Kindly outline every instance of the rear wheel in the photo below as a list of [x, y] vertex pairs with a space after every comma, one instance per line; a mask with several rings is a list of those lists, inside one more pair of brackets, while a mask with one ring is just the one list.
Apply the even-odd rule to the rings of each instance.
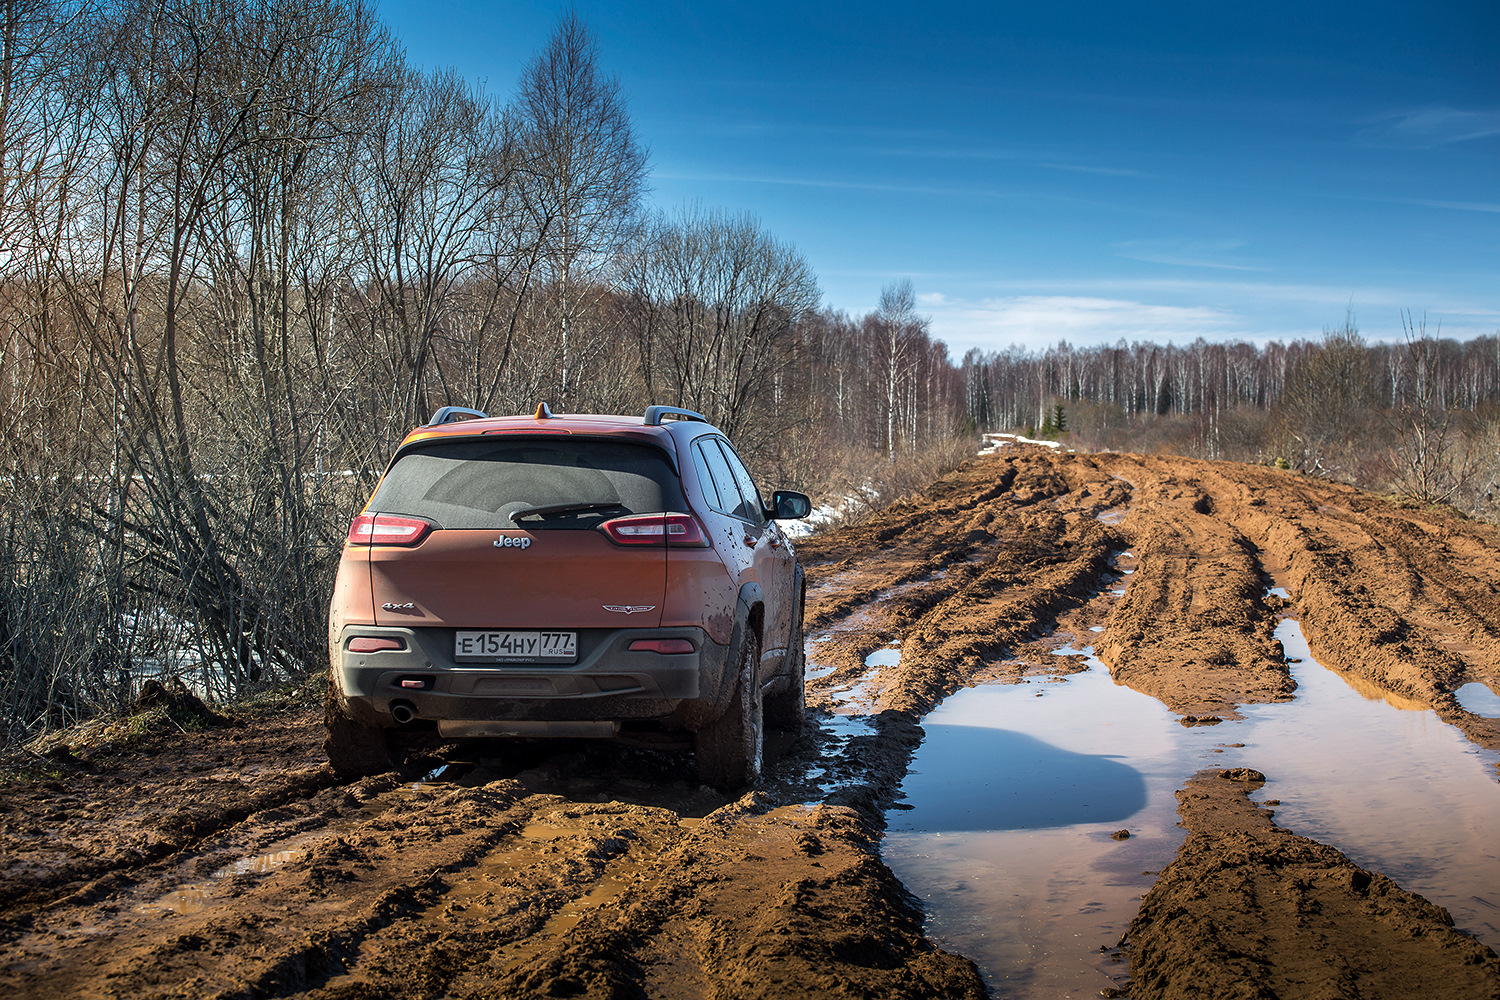
[[789, 636], [784, 671], [788, 683], [774, 694], [766, 695], [764, 701], [764, 715], [767, 724], [778, 729], [794, 731], [800, 730], [805, 720], [805, 655], [803, 613], [803, 595], [799, 593], [793, 624]]
[[335, 683], [331, 677], [325, 704], [325, 725], [327, 732], [324, 746], [333, 770], [339, 778], [349, 780], [384, 772], [391, 768], [392, 762], [387, 746], [385, 731], [381, 727], [365, 725], [347, 717], [336, 692]]
[[760, 645], [758, 637], [747, 626], [735, 662], [734, 692], [729, 706], [721, 717], [695, 734], [695, 753], [700, 782], [725, 791], [734, 791], [753, 784], [759, 779], [761, 771], [763, 708], [758, 672]]

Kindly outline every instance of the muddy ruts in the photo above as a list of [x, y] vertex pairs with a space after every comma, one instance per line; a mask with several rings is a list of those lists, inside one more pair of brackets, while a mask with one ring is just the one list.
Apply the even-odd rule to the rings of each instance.
[[[830, 692], [869, 679], [872, 712], [891, 708], [918, 719], [942, 699], [1056, 624], [1057, 616], [1080, 606], [1096, 591], [1123, 539], [1097, 516], [1128, 501], [1129, 486], [1069, 457], [1060, 463], [1030, 459], [981, 459], [966, 464], [923, 496], [909, 499], [856, 525], [801, 543], [799, 553], [809, 568], [808, 623], [811, 631], [831, 630], [829, 641], [817, 645], [816, 660], [835, 669], [809, 686], [809, 701], [826, 707]], [[900, 664], [876, 671], [864, 665], [869, 654], [893, 641], [900, 643]]]
[[1323, 996], [1479, 1000], [1500, 998], [1500, 959], [1487, 947], [1454, 929], [1448, 911], [1402, 889], [1383, 875], [1360, 868], [1335, 849], [1276, 827], [1268, 811], [1247, 800], [1246, 791], [1260, 787], [1262, 775], [1242, 771], [1200, 772], [1178, 794], [1182, 822], [1191, 831], [1176, 858], [1152, 886], [1129, 930], [1132, 1000], [1169, 1000]]

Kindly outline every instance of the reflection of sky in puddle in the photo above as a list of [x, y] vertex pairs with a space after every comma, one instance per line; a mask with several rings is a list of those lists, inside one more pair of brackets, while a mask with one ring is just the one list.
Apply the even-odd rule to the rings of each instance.
[[[908, 773], [902, 789], [918, 809], [893, 819], [892, 828], [943, 832], [1026, 829], [1071, 826], [1082, 823], [1121, 823], [1145, 806], [1145, 784], [1139, 772], [1105, 755], [1071, 752], [1029, 735], [984, 725], [957, 725], [928, 722], [919, 762]], [[978, 780], [972, 775], [975, 761], [1004, 761], [1006, 766], [994, 769]]]
[[[213, 872], [211, 877], [216, 880], [252, 874], [263, 875], [274, 871], [302, 856], [308, 846], [322, 838], [323, 834], [307, 833], [283, 841], [276, 849], [260, 855], [240, 859]], [[143, 904], [137, 908], [139, 912], [159, 914], [165, 913], [190, 914], [203, 912], [216, 903], [216, 894], [213, 883], [189, 885], [170, 893], [151, 903]]]
[[1304, 659], [1292, 668], [1299, 683], [1296, 701], [1286, 705], [1247, 706], [1243, 711], [1250, 723], [1244, 729], [1246, 761], [1270, 777], [1262, 797], [1280, 799], [1277, 822], [1297, 833], [1336, 846], [1357, 863], [1380, 872], [1451, 911], [1458, 926], [1494, 947], [1500, 946], [1500, 845], [1493, 836], [1500, 827], [1500, 788], [1493, 777], [1496, 754], [1476, 748], [1429, 710], [1396, 712], [1387, 701], [1370, 699], [1353, 690], [1338, 674], [1318, 667], [1296, 622], [1287, 621], [1276, 629], [1289, 657]]
[[1285, 587], [1275, 586], [1267, 589], [1268, 595], [1290, 600], [1290, 595]]
[[1454, 694], [1462, 707], [1475, 714], [1491, 718], [1500, 717], [1500, 696], [1483, 684], [1475, 682], [1463, 685]]
[[[833, 737], [825, 746], [823, 751], [826, 758], [835, 758], [845, 750], [850, 740], [856, 737], [867, 736], [876, 731], [870, 717], [857, 715], [823, 715], [816, 720], [823, 731]], [[862, 778], [845, 775], [841, 777], [836, 768], [822, 767], [819, 774], [812, 779], [818, 784], [821, 795], [826, 796], [838, 789]]]
[[899, 647], [888, 647], [871, 652], [864, 660], [866, 666], [898, 666], [902, 657]]
[[815, 659], [818, 651], [817, 646], [833, 640], [834, 636], [832, 632], [811, 638], [804, 642], [804, 672], [806, 680], [813, 680], [826, 676], [834, 671], [835, 666], [821, 663]]
[[[1396, 711], [1382, 700], [1371, 701], [1313, 661], [1295, 621], [1278, 628], [1300, 685], [1293, 703], [1244, 707], [1245, 722], [1185, 729], [1159, 702], [1113, 683], [1098, 661], [1037, 697], [1035, 684], [989, 685], [960, 691], [922, 721], [927, 734], [903, 786], [911, 811], [892, 812], [883, 854], [898, 875], [927, 904], [929, 933], [979, 962], [997, 995], [1020, 997], [1094, 994], [1127, 972], [1098, 949], [1119, 942], [1156, 872], [1168, 864], [1182, 840], [1173, 793], [1189, 775], [1205, 767], [1254, 766], [1270, 778], [1259, 799], [1280, 798], [1276, 821], [1289, 830], [1335, 846], [1357, 862], [1450, 909], [1459, 927], [1493, 946], [1500, 943], [1500, 853], [1491, 832], [1500, 828], [1500, 793], [1490, 771], [1496, 755], [1477, 750], [1431, 712]], [[1124, 827], [1130, 839], [1114, 842], [1109, 833]]]

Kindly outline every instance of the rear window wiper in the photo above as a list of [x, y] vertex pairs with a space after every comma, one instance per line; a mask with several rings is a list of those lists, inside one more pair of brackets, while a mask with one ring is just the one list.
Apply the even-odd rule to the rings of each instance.
[[526, 517], [546, 517], [559, 514], [581, 513], [614, 509], [629, 510], [624, 504], [617, 502], [573, 502], [531, 507], [512, 512], [509, 516], [513, 522]]

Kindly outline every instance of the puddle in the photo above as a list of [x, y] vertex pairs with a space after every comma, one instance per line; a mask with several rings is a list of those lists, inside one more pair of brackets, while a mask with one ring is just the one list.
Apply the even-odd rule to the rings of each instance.
[[1500, 717], [1500, 697], [1486, 685], [1474, 681], [1462, 686], [1454, 693], [1461, 706], [1468, 711], [1477, 715], [1492, 718]]
[[873, 734], [876, 730], [873, 722], [868, 716], [837, 714], [814, 716], [816, 723], [828, 737], [815, 772], [809, 776], [818, 789], [820, 797], [826, 797], [843, 788], [863, 783], [869, 779], [858, 766], [851, 767], [850, 762], [843, 757], [852, 739]]
[[[834, 710], [841, 715], [863, 715], [868, 713], [878, 697], [880, 690], [880, 668], [898, 665], [901, 657], [900, 642], [896, 641], [867, 655], [863, 663], [871, 669], [839, 687], [828, 692], [834, 704]], [[805, 642], [805, 679], [815, 680], [831, 674], [838, 668], [818, 662], [815, 658], [817, 651], [815, 646], [823, 640], [816, 637]]]
[[1126, 518], [1130, 509], [1127, 505], [1118, 507], [1108, 508], [1095, 515], [1096, 520], [1107, 525], [1118, 525]]
[[404, 790], [411, 793], [417, 793], [437, 788], [445, 787], [448, 783], [468, 773], [472, 769], [472, 765], [464, 763], [452, 763], [438, 766], [416, 781], [404, 784]]
[[1291, 596], [1286, 588], [1281, 586], [1274, 586], [1267, 589], [1268, 596], [1273, 596], [1288, 600], [1291, 600]]
[[327, 837], [325, 831], [300, 835], [281, 842], [275, 850], [255, 856], [241, 859], [214, 871], [211, 877], [214, 882], [188, 885], [169, 893], [157, 900], [137, 907], [138, 912], [160, 914], [168, 913], [185, 914], [201, 913], [217, 903], [216, 881], [249, 874], [262, 875], [272, 872], [301, 857], [311, 845]]
[[186, 915], [201, 913], [208, 909], [213, 903], [212, 893], [209, 888], [201, 886], [190, 886], [170, 893], [155, 902], [140, 905], [137, 909], [140, 913], [159, 914], [170, 913]]
[[1246, 707], [1245, 755], [1271, 778], [1260, 796], [1280, 799], [1276, 821], [1297, 833], [1336, 846], [1358, 864], [1386, 874], [1403, 886], [1450, 910], [1458, 926], [1493, 948], [1500, 947], [1500, 846], [1492, 832], [1500, 828], [1500, 787], [1492, 777], [1497, 754], [1475, 747], [1431, 711], [1394, 711], [1385, 699], [1368, 701], [1338, 674], [1318, 666], [1296, 621], [1284, 621], [1276, 633], [1290, 656], [1304, 659], [1292, 668], [1299, 685], [1296, 700], [1285, 705]]
[[249, 874], [266, 874], [279, 868], [303, 855], [308, 847], [326, 837], [326, 832], [304, 834], [279, 844], [277, 850], [256, 856], [242, 859], [215, 871], [211, 877], [219, 879]]
[[1035, 697], [1035, 685], [988, 685], [960, 691], [922, 721], [927, 735], [902, 786], [910, 810], [891, 811], [882, 855], [898, 876], [927, 905], [929, 934], [978, 963], [995, 995], [1020, 998], [1094, 995], [1119, 985], [1129, 971], [1113, 952], [1157, 873], [1170, 862], [1182, 840], [1174, 793], [1188, 776], [1205, 767], [1253, 766], [1270, 776], [1258, 799], [1280, 799], [1276, 821], [1285, 828], [1339, 848], [1356, 862], [1449, 909], [1458, 927], [1494, 947], [1500, 944], [1500, 849], [1491, 832], [1500, 828], [1500, 788], [1489, 775], [1498, 755], [1475, 748], [1431, 712], [1396, 711], [1383, 700], [1371, 700], [1312, 659], [1296, 621], [1277, 628], [1300, 686], [1292, 703], [1244, 707], [1245, 721], [1185, 729], [1158, 701], [1113, 683], [1099, 660]]

